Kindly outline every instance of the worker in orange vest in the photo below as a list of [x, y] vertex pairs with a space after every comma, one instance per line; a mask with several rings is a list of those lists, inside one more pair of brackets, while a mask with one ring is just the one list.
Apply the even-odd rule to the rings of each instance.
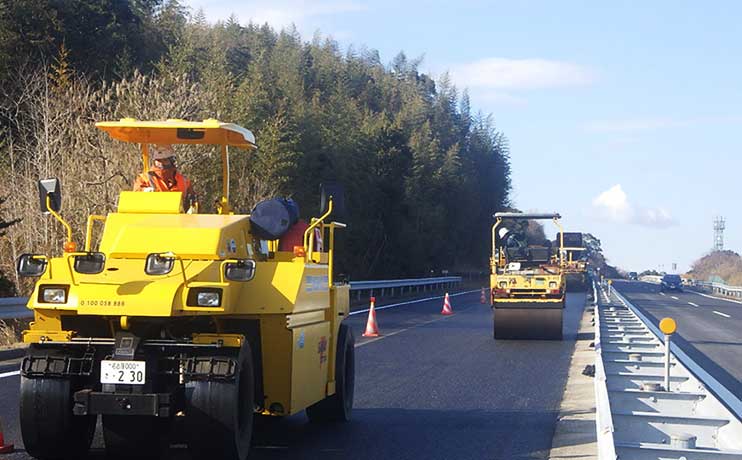
[[159, 144], [154, 146], [150, 149], [152, 162], [152, 166], [148, 172], [140, 174], [135, 181], [133, 191], [179, 191], [183, 193], [184, 203], [184, 208], [189, 209], [189, 213], [197, 206], [196, 197], [192, 187], [191, 181], [181, 174], [177, 169], [175, 153], [171, 145], [167, 144]]

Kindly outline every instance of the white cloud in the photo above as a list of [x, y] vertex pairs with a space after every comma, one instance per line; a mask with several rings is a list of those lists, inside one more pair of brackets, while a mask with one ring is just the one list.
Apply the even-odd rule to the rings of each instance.
[[311, 27], [308, 23], [311, 19], [322, 16], [364, 11], [368, 7], [355, 1], [301, 0], [261, 0], [246, 2], [238, 2], [222, 0], [186, 0], [185, 2], [194, 12], [202, 7], [209, 21], [225, 20], [233, 13], [241, 23], [253, 22], [259, 24], [267, 23], [276, 28], [280, 28], [295, 24], [298, 28]]
[[593, 199], [592, 203], [593, 209], [599, 218], [611, 222], [622, 224], [632, 224], [657, 228], [666, 228], [677, 224], [669, 212], [663, 208], [648, 208], [633, 205], [628, 199], [627, 195], [620, 184], [616, 184]]
[[455, 67], [450, 71], [454, 80], [458, 85], [472, 88], [486, 88], [500, 90], [521, 90], [590, 85], [595, 79], [595, 72], [587, 67], [568, 62], [536, 58], [530, 59], [513, 59], [492, 57], [482, 59]]

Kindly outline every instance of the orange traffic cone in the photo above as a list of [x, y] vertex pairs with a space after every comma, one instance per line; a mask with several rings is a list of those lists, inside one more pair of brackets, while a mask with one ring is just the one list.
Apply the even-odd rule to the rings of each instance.
[[446, 293], [444, 299], [444, 303], [443, 308], [441, 312], [442, 315], [451, 315], [454, 313], [451, 307], [451, 306], [448, 293]]
[[3, 432], [2, 423], [0, 420], [0, 454], [11, 453], [14, 451], [14, 445], [12, 444], [5, 444], [5, 442]]
[[380, 335], [376, 319], [375, 310], [375, 297], [370, 297], [370, 305], [368, 318], [366, 328], [362, 336], [367, 337], [377, 337]]
[[485, 288], [483, 287], [481, 290], [480, 302], [481, 304], [485, 304], [486, 302], [485, 292]]

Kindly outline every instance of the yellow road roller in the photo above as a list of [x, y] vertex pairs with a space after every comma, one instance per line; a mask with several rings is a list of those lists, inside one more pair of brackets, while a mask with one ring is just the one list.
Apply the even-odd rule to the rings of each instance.
[[[527, 213], [499, 212], [494, 215], [495, 221], [492, 227], [492, 253], [490, 261], [491, 274], [490, 278], [491, 300], [493, 311], [493, 333], [495, 339], [562, 339], [563, 312], [565, 304], [564, 247], [563, 232], [559, 222], [561, 216], [556, 213]], [[536, 245], [528, 241], [525, 232], [518, 230], [518, 220], [553, 220], [560, 231], [560, 237], [556, 248], [548, 240]]]
[[90, 216], [80, 250], [60, 210], [61, 194], [57, 179], [39, 181], [40, 207], [68, 230], [61, 255], [23, 254], [17, 262], [18, 275], [39, 277], [27, 306], [34, 311], [34, 320], [22, 336], [29, 348], [21, 367], [20, 428], [27, 453], [39, 459], [77, 459], [86, 455], [100, 414], [107, 456], [118, 458], [157, 458], [166, 455], [173, 433], [186, 442], [193, 459], [247, 459], [254, 422], [257, 417], [292, 415], [304, 410], [311, 421], [346, 421], [351, 415], [354, 386], [354, 336], [345, 321], [349, 311], [349, 285], [333, 279], [334, 234], [345, 225], [330, 219], [343, 205], [342, 189], [337, 184], [323, 188], [321, 216], [304, 223], [274, 200], [255, 207], [250, 214], [235, 214], [229, 199], [229, 156], [256, 150], [254, 134], [240, 126], [211, 119], [200, 122], [177, 120], [151, 121], [123, 120], [95, 124], [114, 139], [140, 145], [144, 170], [148, 169], [150, 144], [207, 144], [220, 146], [223, 183], [214, 214], [199, 214], [192, 202], [186, 211], [182, 192], [120, 192], [116, 212]]

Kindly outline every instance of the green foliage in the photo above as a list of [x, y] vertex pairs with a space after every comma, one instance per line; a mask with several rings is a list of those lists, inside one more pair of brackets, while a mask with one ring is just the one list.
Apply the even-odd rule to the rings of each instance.
[[603, 253], [601, 245], [601, 241], [590, 233], [583, 233], [583, 245], [587, 251], [589, 264], [595, 269], [599, 269], [600, 274], [609, 278], [621, 278], [623, 277], [615, 267], [608, 264], [608, 262]]
[[[254, 131], [260, 150], [252, 155], [233, 155], [233, 196], [237, 210], [248, 211], [258, 199], [274, 194], [292, 195], [301, 205], [303, 218], [318, 214], [319, 183], [332, 180], [345, 185], [348, 229], [338, 236], [338, 269], [356, 279], [376, 277], [420, 276], [443, 270], [478, 270], [487, 265], [491, 213], [509, 206], [510, 172], [508, 140], [496, 129], [490, 115], [472, 114], [468, 94], [460, 92], [445, 74], [438, 82], [418, 70], [422, 59], [409, 59], [401, 52], [388, 67], [382, 64], [376, 51], [349, 49], [342, 53], [336, 41], [317, 35], [305, 43], [294, 28], [276, 31], [266, 25], [240, 25], [236, 18], [210, 25], [199, 11], [192, 18], [178, 0], [81, 0], [73, 2], [46, 0], [1, 0], [0, 21], [9, 40], [0, 51], [4, 66], [13, 62], [8, 51], [19, 47], [18, 55], [46, 55], [48, 62], [65, 63], [64, 73], [122, 89], [112, 101], [151, 100], [130, 95], [151, 87], [176, 89], [193, 101], [180, 101], [172, 107], [195, 106], [184, 113], [143, 107], [147, 113], [125, 112], [126, 104], [115, 115], [142, 118], [163, 112], [164, 117], [212, 117], [240, 124]], [[200, 191], [211, 193], [217, 191], [218, 171], [202, 163], [185, 161]], [[151, 77], [152, 83], [138, 85], [130, 82], [144, 81], [139, 74]], [[184, 90], [186, 84], [193, 84], [190, 93]]]

